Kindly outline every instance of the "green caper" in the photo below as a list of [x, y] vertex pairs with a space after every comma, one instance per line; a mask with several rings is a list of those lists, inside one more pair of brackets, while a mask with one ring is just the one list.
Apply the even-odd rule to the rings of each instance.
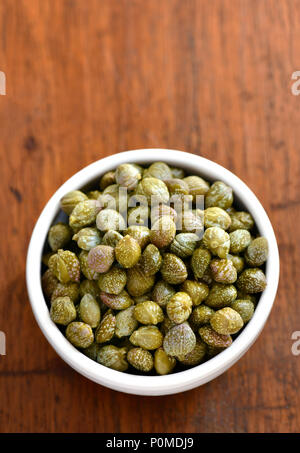
[[161, 266], [162, 262], [162, 258], [159, 249], [153, 244], [149, 244], [145, 249], [142, 255], [142, 264], [141, 262], [142, 269], [145, 275], [155, 275], [159, 270]]
[[237, 271], [231, 259], [215, 259], [210, 262], [211, 273], [215, 281], [220, 283], [229, 284], [234, 283], [237, 279]]
[[81, 320], [87, 324], [88, 324], [93, 328], [97, 327], [100, 321], [101, 315], [100, 307], [98, 303], [91, 294], [85, 294], [81, 300], [79, 307], [79, 311]]
[[148, 203], [152, 205], [162, 203], [167, 203], [169, 199], [169, 192], [167, 187], [165, 183], [161, 180], [157, 178], [152, 177], [148, 177], [141, 180], [138, 185], [136, 191], [137, 195], [142, 195], [147, 199]]
[[130, 295], [134, 297], [138, 297], [145, 294], [151, 290], [155, 282], [155, 275], [147, 275], [145, 274], [141, 265], [137, 263], [137, 265], [127, 270], [127, 289]]
[[176, 232], [176, 227], [174, 221], [168, 216], [163, 216], [158, 219], [154, 224], [151, 229], [150, 234], [150, 242], [159, 248], [163, 248], [171, 244], [175, 236]]
[[130, 336], [135, 330], [138, 326], [138, 323], [134, 315], [135, 310], [135, 306], [130, 306], [130, 307], [117, 313], [116, 318], [116, 329], [115, 333], [118, 338], [121, 338], [126, 336]]
[[201, 304], [203, 300], [207, 298], [209, 293], [209, 289], [208, 285], [202, 282], [199, 282], [191, 280], [186, 280], [181, 286], [182, 291], [186, 292], [190, 297], [192, 301], [194, 306]]
[[196, 344], [192, 351], [182, 356], [177, 357], [181, 364], [185, 365], [186, 366], [195, 366], [201, 363], [203, 360], [205, 356], [207, 351], [207, 347], [206, 343], [205, 343], [199, 339], [197, 339]]
[[188, 319], [192, 311], [192, 300], [188, 294], [184, 292], [178, 292], [172, 296], [166, 307], [167, 314], [170, 319], [177, 324], [181, 324]]
[[170, 245], [170, 251], [175, 254], [181, 258], [186, 258], [192, 255], [199, 241], [199, 236], [194, 233], [180, 233], [175, 236], [175, 237], [173, 241]]
[[248, 246], [250, 244], [251, 240], [251, 236], [248, 230], [244, 229], [238, 229], [230, 233], [230, 252], [236, 254], [243, 252]]
[[234, 211], [230, 213], [231, 220], [231, 224], [229, 229], [230, 233], [238, 229], [243, 229], [250, 230], [252, 229], [254, 225], [254, 221], [250, 213], [243, 211]]
[[245, 299], [245, 300], [240, 299], [236, 299], [231, 305], [231, 308], [235, 310], [235, 311], [239, 313], [244, 323], [247, 323], [252, 317], [254, 312], [255, 306], [253, 302], [249, 300]]
[[131, 225], [126, 231], [126, 234], [129, 235], [135, 239], [139, 244], [142, 250], [143, 249], [150, 243], [150, 231], [148, 227], [144, 226]]
[[215, 181], [211, 186], [207, 192], [205, 198], [205, 208], [214, 207], [218, 207], [224, 209], [228, 208], [232, 205], [233, 201], [233, 193], [232, 188], [227, 185], [221, 181]]
[[174, 254], [166, 253], [163, 258], [163, 263], [161, 269], [161, 273], [163, 278], [167, 283], [172, 284], [179, 284], [186, 280], [187, 276], [187, 271], [185, 263], [177, 256]]
[[119, 294], [117, 295], [111, 294], [101, 291], [100, 296], [101, 300], [105, 305], [114, 310], [123, 310], [133, 305], [133, 300], [125, 290], [124, 290]]
[[74, 208], [69, 218], [69, 224], [72, 229], [77, 231], [82, 228], [90, 225], [96, 221], [96, 217], [102, 206], [95, 200], [91, 200], [87, 199], [87, 200], [79, 202]]
[[109, 309], [98, 326], [95, 332], [95, 341], [98, 343], [104, 343], [110, 341], [113, 337], [115, 333], [116, 327], [116, 317], [110, 309]]
[[163, 321], [164, 317], [164, 315], [161, 307], [156, 303], [152, 301], [144, 301], [146, 302], [142, 302], [135, 306], [134, 313], [135, 318], [141, 323], [147, 325], [151, 324], [155, 325]]
[[101, 231], [106, 232], [111, 230], [118, 231], [123, 231], [125, 228], [125, 221], [122, 215], [114, 209], [107, 208], [102, 210], [101, 210], [97, 216], [96, 221], [97, 228]]
[[105, 366], [113, 369], [117, 371], [126, 371], [128, 367], [128, 364], [126, 360], [127, 348], [119, 348], [113, 345], [107, 345], [102, 347], [98, 353], [97, 358], [97, 362]]
[[162, 346], [163, 340], [163, 336], [159, 329], [155, 326], [148, 325], [150, 326], [144, 326], [140, 327], [131, 334], [130, 339], [131, 343], [135, 346], [141, 347], [147, 350], [153, 350], [158, 348]]
[[210, 320], [211, 327], [218, 333], [224, 335], [229, 335], [237, 333], [243, 326], [243, 322], [242, 318], [238, 312], [228, 306], [217, 311], [213, 315]]
[[257, 268], [250, 268], [243, 271], [240, 275], [237, 281], [237, 285], [239, 289], [247, 293], [253, 294], [261, 292], [265, 289], [267, 284], [265, 275], [261, 269]]
[[60, 250], [70, 242], [72, 236], [70, 227], [67, 224], [60, 222], [51, 227], [48, 233], [48, 242], [52, 251], [57, 252], [59, 248]]
[[205, 301], [206, 305], [212, 308], [222, 308], [230, 304], [235, 300], [237, 296], [237, 291], [234, 285], [217, 283], [214, 283], [210, 290], [209, 294]]
[[191, 266], [195, 277], [198, 278], [202, 278], [211, 260], [211, 254], [207, 249], [201, 248], [197, 248], [193, 253], [191, 260]]
[[80, 263], [77, 257], [72, 251], [59, 249], [56, 254], [52, 255], [49, 260], [49, 268], [52, 272], [58, 279], [62, 283], [66, 283], [70, 281], [78, 282], [80, 279]]
[[94, 335], [91, 326], [83, 322], [74, 322], [69, 323], [66, 329], [66, 336], [69, 341], [75, 346], [81, 348], [87, 348], [93, 343], [94, 339]]
[[204, 246], [208, 248], [213, 254], [218, 256], [221, 258], [225, 258], [229, 252], [230, 246], [230, 238], [229, 234], [222, 229], [218, 227], [212, 227], [205, 230], [203, 237], [203, 242]]
[[61, 200], [60, 205], [62, 210], [68, 215], [70, 215], [77, 204], [83, 201], [86, 201], [88, 198], [84, 193], [78, 190], [77, 190], [67, 193]]
[[199, 328], [199, 334], [202, 340], [209, 346], [219, 348], [224, 348], [229, 347], [232, 343], [232, 339], [230, 335], [227, 335], [218, 333], [209, 326], [204, 326]]
[[193, 326], [198, 327], [205, 324], [208, 324], [211, 318], [215, 312], [212, 308], [205, 305], [200, 305], [193, 309], [192, 313], [188, 321], [192, 324], [190, 325]]
[[196, 344], [196, 336], [187, 322], [173, 326], [166, 334], [163, 343], [163, 348], [167, 355], [180, 357], [185, 355], [191, 352], [194, 348]]
[[163, 280], [159, 280], [156, 284], [153, 289], [152, 293], [152, 297], [155, 302], [158, 303], [161, 307], [165, 307], [170, 299], [176, 292], [174, 288], [169, 284]]
[[118, 243], [115, 248], [115, 254], [116, 258], [120, 265], [126, 268], [131, 268], [136, 265], [139, 260], [141, 256], [141, 248], [137, 240], [130, 236], [131, 235], [127, 235], [121, 239]]
[[116, 266], [111, 268], [107, 273], [101, 274], [99, 276], [98, 283], [100, 290], [108, 293], [117, 295], [120, 294], [126, 285], [127, 279], [126, 271]]
[[101, 243], [101, 238], [99, 233], [97, 229], [95, 228], [87, 227], [80, 230], [74, 235], [72, 239], [75, 240], [80, 248], [86, 251], [90, 250]]
[[218, 207], [208, 207], [204, 212], [204, 222], [205, 228], [215, 227], [219, 227], [225, 230], [226, 230], [230, 227], [231, 223], [231, 219], [229, 214], [224, 210]]
[[155, 352], [154, 357], [154, 365], [156, 372], [160, 375], [165, 375], [170, 373], [174, 368], [176, 364], [176, 359], [173, 357], [167, 355], [163, 348], [159, 347]]
[[149, 372], [153, 368], [154, 364], [153, 358], [150, 352], [142, 348], [138, 347], [139, 348], [133, 348], [128, 351], [127, 355], [127, 359], [130, 364], [131, 365], [138, 370], [142, 371], [143, 372]]
[[246, 261], [249, 266], [257, 267], [263, 265], [267, 259], [268, 257], [268, 242], [266, 238], [264, 237], [258, 237], [252, 241], [249, 245], [246, 251], [245, 256]]
[[67, 325], [76, 319], [76, 310], [73, 301], [69, 297], [65, 296], [66, 297], [59, 297], [55, 299], [51, 305], [50, 312], [50, 316], [53, 322], [63, 325]]

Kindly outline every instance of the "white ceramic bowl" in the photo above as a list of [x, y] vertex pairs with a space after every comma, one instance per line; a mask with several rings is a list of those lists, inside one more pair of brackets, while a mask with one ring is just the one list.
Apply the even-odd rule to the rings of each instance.
[[[188, 390], [206, 383], [223, 373], [243, 355], [258, 337], [270, 313], [276, 294], [279, 276], [279, 258], [276, 240], [272, 226], [264, 209], [252, 191], [235, 175], [221, 166], [207, 159], [191, 154], [173, 150], [161, 149], [143, 149], [116, 154], [102, 159], [86, 167], [67, 180], [53, 195], [43, 210], [34, 228], [28, 250], [26, 272], [27, 286], [33, 312], [42, 331], [49, 342], [63, 360], [80, 373], [95, 382], [115, 390], [138, 395], [159, 395], [172, 394]], [[268, 239], [269, 247], [269, 256], [266, 266], [266, 273], [268, 285], [262, 294], [252, 319], [228, 349], [206, 362], [188, 370], [164, 376], [142, 376], [123, 373], [105, 367], [91, 360], [71, 345], [51, 320], [41, 286], [41, 258], [48, 230], [59, 210], [60, 199], [69, 191], [83, 187], [93, 180], [98, 180], [101, 175], [110, 170], [115, 169], [120, 163], [133, 162], [143, 164], [149, 164], [155, 161], [163, 161], [173, 166], [183, 167], [187, 172], [200, 175], [209, 180], [222, 180], [233, 188], [236, 200], [250, 212], [254, 218], [260, 233]]]

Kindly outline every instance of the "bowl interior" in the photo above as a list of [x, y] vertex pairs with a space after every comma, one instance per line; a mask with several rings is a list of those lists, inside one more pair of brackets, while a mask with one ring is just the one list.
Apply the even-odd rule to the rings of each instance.
[[[262, 329], [271, 309], [276, 294], [279, 272], [279, 262], [277, 244], [271, 224], [266, 213], [252, 191], [236, 176], [218, 164], [198, 156], [178, 151], [150, 149], [132, 151], [116, 154], [95, 162], [77, 173], [62, 185], [49, 201], [40, 216], [34, 229], [28, 251], [27, 264], [27, 286], [34, 314], [39, 325], [50, 343], [62, 358], [80, 373], [97, 382], [112, 388], [130, 393], [156, 395], [172, 393], [189, 389], [213, 379], [228, 368], [243, 355], [255, 340]], [[265, 271], [269, 284], [261, 296], [253, 317], [234, 341], [230, 347], [215, 357], [193, 368], [165, 376], [145, 376], [123, 373], [104, 367], [88, 358], [70, 344], [55, 324], [51, 321], [48, 308], [42, 292], [40, 279], [41, 269], [41, 258], [45, 245], [48, 231], [51, 224], [58, 220], [66, 220], [66, 215], [60, 211], [59, 203], [62, 196], [69, 191], [77, 189], [87, 189], [97, 184], [102, 174], [117, 167], [120, 163], [133, 162], [143, 165], [150, 164], [156, 161], [163, 161], [172, 166], [182, 167], [187, 173], [198, 175], [209, 181], [222, 180], [234, 189], [234, 204], [239, 209], [244, 209], [250, 212], [254, 219], [259, 233], [268, 239], [270, 251]]]

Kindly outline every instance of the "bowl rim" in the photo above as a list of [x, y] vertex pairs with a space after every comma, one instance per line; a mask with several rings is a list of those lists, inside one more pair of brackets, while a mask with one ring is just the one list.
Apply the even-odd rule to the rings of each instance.
[[[148, 148], [122, 152], [111, 155], [92, 163], [76, 173], [63, 184], [58, 189], [49, 200], [42, 211], [34, 227], [28, 248], [26, 266], [26, 276], [27, 288], [31, 305], [36, 321], [48, 341], [62, 359], [78, 372], [95, 382], [115, 390], [138, 395], [159, 395], [172, 394], [188, 390], [205, 383], [220, 375], [236, 362], [252, 345], [260, 333], [271, 311], [277, 291], [279, 276], [279, 255], [275, 235], [270, 221], [267, 214], [259, 201], [250, 188], [237, 176], [222, 166], [201, 156], [176, 150], [156, 148]], [[42, 292], [41, 281], [41, 258], [47, 233], [49, 228], [59, 209], [59, 201], [65, 193], [82, 187], [106, 172], [115, 168], [120, 164], [128, 162], [144, 163], [152, 163], [156, 161], [163, 161], [172, 166], [177, 166], [194, 172], [200, 176], [223, 181], [231, 186], [240, 200], [247, 208], [253, 217], [261, 235], [267, 237], [269, 244], [269, 256], [266, 265], [266, 276], [269, 283], [262, 295], [251, 320], [228, 349], [204, 363], [184, 371], [164, 376], [144, 376], [122, 373], [103, 366], [91, 360], [73, 346], [67, 340], [50, 318], [48, 308]]]

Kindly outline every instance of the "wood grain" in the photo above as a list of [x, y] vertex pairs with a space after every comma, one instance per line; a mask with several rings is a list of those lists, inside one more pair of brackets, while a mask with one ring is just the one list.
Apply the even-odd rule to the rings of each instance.
[[[7, 74], [7, 96], [0, 96], [0, 151], [1, 155], [0, 226], [1, 273], [0, 278], [0, 329], [7, 334], [7, 356], [0, 356], [0, 432], [297, 432], [300, 428], [300, 358], [291, 354], [291, 333], [300, 329], [300, 229], [298, 223], [300, 211], [300, 159], [299, 146], [300, 98], [291, 94], [291, 74], [299, 69], [300, 2], [295, 0], [70, 0], [0, 0], [0, 69]], [[26, 250], [32, 229], [43, 206], [55, 190], [76, 171], [97, 159], [123, 150], [150, 147], [175, 148], [205, 156], [232, 170], [246, 182], [262, 201], [275, 228], [281, 254], [281, 281], [274, 309], [260, 338], [247, 354], [228, 372], [203, 387], [178, 395], [163, 397], [136, 397], [115, 392], [89, 382], [66, 365], [51, 348], [35, 323], [28, 300], [24, 279]]]

